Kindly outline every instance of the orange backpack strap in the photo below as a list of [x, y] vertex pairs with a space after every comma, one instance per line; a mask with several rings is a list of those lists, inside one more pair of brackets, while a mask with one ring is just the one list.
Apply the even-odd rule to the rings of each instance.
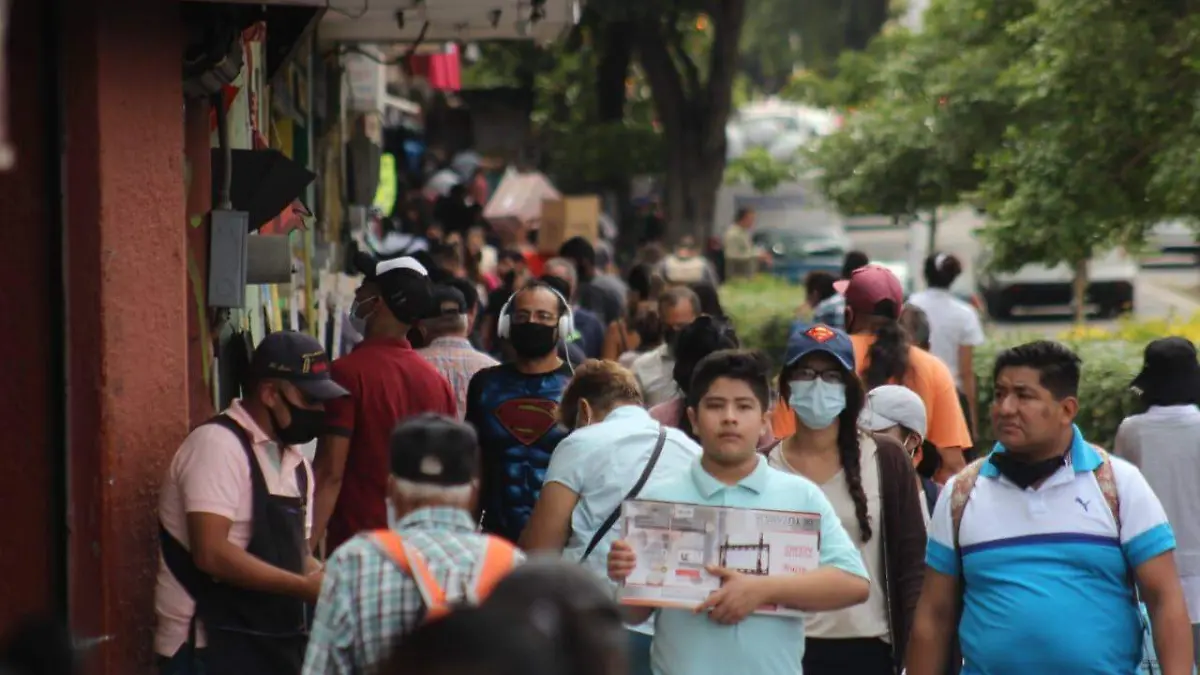
[[954, 477], [954, 483], [950, 501], [953, 543], [955, 550], [959, 550], [959, 533], [964, 512], [977, 481], [983, 464], [987, 460], [986, 456], [972, 462]]
[[475, 575], [475, 582], [472, 591], [474, 597], [470, 599], [472, 603], [477, 603], [486, 598], [503, 577], [507, 575], [516, 566], [517, 549], [507, 541], [498, 537], [488, 536], [485, 542], [483, 551], [477, 563]]
[[434, 619], [445, 615], [449, 611], [446, 592], [438, 583], [420, 552], [408, 545], [399, 534], [389, 529], [372, 531], [371, 537], [383, 553], [389, 557], [400, 570], [410, 575], [416, 585], [425, 605], [427, 619]]

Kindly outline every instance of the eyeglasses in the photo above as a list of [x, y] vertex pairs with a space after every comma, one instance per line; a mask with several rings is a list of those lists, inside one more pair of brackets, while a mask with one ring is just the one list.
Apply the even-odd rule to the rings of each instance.
[[812, 381], [819, 378], [825, 382], [835, 384], [841, 384], [845, 382], [845, 375], [843, 371], [835, 369], [825, 370], [818, 370], [806, 367], [803, 367], [792, 370], [790, 379], [801, 381]]

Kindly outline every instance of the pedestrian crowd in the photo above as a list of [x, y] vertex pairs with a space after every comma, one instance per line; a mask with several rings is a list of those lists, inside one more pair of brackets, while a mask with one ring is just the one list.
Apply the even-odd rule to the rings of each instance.
[[[348, 317], [362, 340], [347, 354], [331, 360], [318, 340], [298, 332], [272, 332], [255, 348], [240, 399], [189, 434], [175, 453], [160, 493], [155, 647], [160, 675], [626, 675], [833, 675], [989, 675], [1193, 673], [1200, 615], [1200, 373], [1195, 346], [1180, 337], [1153, 342], [1135, 382], [1146, 410], [1122, 423], [1113, 449], [1094, 446], [1077, 425], [1082, 362], [1062, 343], [1035, 341], [1004, 350], [991, 365], [992, 382], [975, 380], [974, 350], [984, 339], [977, 311], [949, 289], [963, 269], [954, 255], [934, 254], [924, 266], [928, 289], [908, 297], [894, 273], [854, 253], [840, 275], [812, 273], [801, 292], [812, 317], [793, 326], [783, 354], [745, 350], [716, 293], [716, 270], [687, 243], [660, 260], [639, 262], [620, 279], [607, 256], [577, 238], [533, 270], [520, 252], [492, 252], [486, 285], [448, 257], [358, 258], [362, 279]], [[721, 583], [695, 610], [621, 605], [618, 589], [642, 562], [621, 533], [621, 504], [631, 498], [686, 504], [798, 512], [820, 517], [816, 570], [780, 577], [709, 566]], [[753, 267], [753, 212], [743, 212], [725, 244], [732, 270]], [[991, 386], [990, 428], [996, 444], [976, 454], [978, 389]], [[759, 613], [764, 605], [798, 610], [790, 616]], [[316, 441], [312, 462], [299, 448]]]

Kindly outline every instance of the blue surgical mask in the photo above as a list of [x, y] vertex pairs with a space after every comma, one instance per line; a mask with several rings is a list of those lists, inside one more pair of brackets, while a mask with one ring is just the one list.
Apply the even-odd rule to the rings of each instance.
[[799, 419], [807, 428], [815, 430], [824, 429], [835, 422], [846, 406], [845, 385], [841, 383], [830, 383], [818, 378], [810, 381], [800, 380], [791, 381], [788, 403]]

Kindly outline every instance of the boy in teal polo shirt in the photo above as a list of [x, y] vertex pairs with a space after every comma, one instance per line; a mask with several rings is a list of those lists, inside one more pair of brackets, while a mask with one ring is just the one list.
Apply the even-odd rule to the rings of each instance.
[[[809, 612], [836, 610], [866, 601], [869, 591], [868, 576], [860, 555], [821, 489], [806, 479], [771, 469], [755, 448], [766, 421], [769, 365], [760, 353], [726, 349], [709, 355], [696, 366], [687, 400], [689, 418], [703, 449], [703, 456], [675, 478], [645, 490], [640, 498], [692, 504], [819, 513], [821, 520], [819, 568], [812, 572], [786, 577], [750, 576], [715, 567], [708, 570], [724, 579], [721, 587], [696, 610], [658, 609], [651, 658], [654, 675], [723, 675], [740, 672], [762, 675], [800, 675], [804, 646], [803, 620], [795, 617], [752, 615], [755, 609], [771, 603]], [[614, 542], [608, 560], [609, 577], [621, 583], [633, 571], [637, 558], [628, 543]], [[629, 607], [628, 612], [632, 623], [644, 622], [653, 610]]]

